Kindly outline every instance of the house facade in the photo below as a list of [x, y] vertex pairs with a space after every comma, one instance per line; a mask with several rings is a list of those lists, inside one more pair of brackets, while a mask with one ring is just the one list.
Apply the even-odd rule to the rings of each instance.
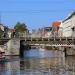
[[0, 25], [0, 39], [3, 35], [4, 31], [4, 27], [1, 23]]
[[59, 30], [61, 23], [62, 22], [55, 21], [57, 22], [53, 22], [52, 25], [52, 37], [59, 37]]
[[63, 25], [61, 20], [61, 23], [59, 27], [58, 33], [58, 37], [63, 37]]
[[44, 37], [49, 37], [47, 38], [52, 37], [52, 33], [51, 35], [52, 31], [52, 27], [45, 27], [44, 30]]
[[51, 33], [52, 27], [43, 27], [45, 28], [40, 28], [36, 30], [37, 29], [32, 30], [31, 38], [32, 37], [43, 37], [41, 38], [47, 37], [51, 37]]
[[63, 20], [62, 25], [63, 23], [63, 37], [75, 37], [75, 12], [71, 12], [73, 13], [69, 14], [67, 18]]
[[8, 33], [7, 35], [9, 28], [8, 27], [3, 25], [4, 24], [0, 24], [0, 38], [7, 38], [8, 37]]

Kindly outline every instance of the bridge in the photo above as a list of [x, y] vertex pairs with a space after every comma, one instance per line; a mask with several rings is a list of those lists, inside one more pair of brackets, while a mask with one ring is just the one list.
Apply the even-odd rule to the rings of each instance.
[[43, 37], [38, 38], [34, 37], [36, 38], [28, 37], [24, 38], [26, 37], [20, 37], [20, 41], [24, 41], [22, 42], [25, 43], [32, 45], [40, 45], [38, 44], [43, 45], [44, 44], [50, 46], [74, 46], [75, 44], [75, 38], [69, 37], [61, 37], [53, 38], [55, 37], [51, 38], [41, 38]]
[[51, 46], [57, 46], [55, 45], [60, 46], [70, 46], [75, 45], [75, 38], [73, 37], [58, 37], [54, 38], [54, 37], [49, 38], [35, 37], [20, 37], [16, 38], [17, 37], [13, 38], [0, 38], [0, 45], [2, 45], [9, 41], [9, 40], [14, 39], [20, 39], [18, 40], [22, 41], [27, 44], [34, 45], [43, 44]]
[[[65, 54], [65, 56], [70, 55], [75, 55], [75, 38], [73, 37], [55, 37], [57, 38], [54, 37], [48, 38], [36, 37], [32, 38], [34, 37], [20, 37], [19, 40], [20, 38], [20, 43], [26, 46], [26, 44], [27, 44], [33, 47], [33, 46], [37, 46], [40, 47], [38, 46], [45, 47], [49, 46], [54, 47], [58, 47], [59, 49], [57, 50], [60, 50], [64, 52]], [[23, 55], [23, 52], [22, 53]]]
[[[54, 37], [53, 38], [51, 37], [51, 38], [42, 38], [42, 37], [35, 37], [33, 38], [33, 37], [19, 37], [17, 38], [17, 37], [14, 37], [14, 38], [0, 38], [0, 45], [4, 45], [5, 46], [4, 44], [8, 45], [6, 47], [7, 47], [7, 51], [6, 52], [9, 55], [19, 55], [19, 49], [22, 49], [20, 51], [22, 51], [23, 54], [23, 50], [22, 50], [23, 48], [20, 48], [22, 46], [21, 44], [23, 44], [23, 47], [25, 46], [56, 46], [56, 47], [60, 47], [60, 51], [63, 48], [63, 50], [65, 50], [65, 47], [68, 47], [69, 48], [69, 47], [72, 48], [72, 47], [75, 48], [75, 38], [74, 37], [57, 37], [55, 38]], [[71, 49], [72, 53], [75, 53], [75, 52], [72, 52], [75, 51], [74, 49], [73, 51]], [[8, 53], [7, 52], [8, 51]], [[71, 54], [71, 55], [73, 55]], [[7, 43], [7, 44], [6, 43]], [[27, 47], [26, 47], [27, 48]], [[67, 49], [67, 48], [66, 49]], [[69, 49], [70, 50], [70, 49]], [[67, 51], [68, 51], [68, 50]], [[70, 52], [69, 52], [70, 53]], [[74, 55], [75, 55], [75, 54]]]

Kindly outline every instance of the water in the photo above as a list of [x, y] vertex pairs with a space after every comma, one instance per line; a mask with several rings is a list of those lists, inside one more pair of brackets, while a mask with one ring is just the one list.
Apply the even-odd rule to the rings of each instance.
[[75, 66], [74, 68], [75, 64], [74, 66], [75, 62], [75, 58], [74, 56], [70, 56], [65, 58], [63, 52], [61, 51], [54, 51], [39, 49], [32, 49], [28, 51], [27, 50], [24, 54], [26, 55], [23, 57], [26, 57], [22, 59], [16, 56], [17, 57], [6, 57], [11, 60], [9, 62], [9, 60], [4, 62], [0, 62], [0, 75], [75, 75]]

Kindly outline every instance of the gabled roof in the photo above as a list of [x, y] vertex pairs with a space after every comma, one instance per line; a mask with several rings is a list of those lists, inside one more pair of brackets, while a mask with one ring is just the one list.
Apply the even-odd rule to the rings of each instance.
[[65, 21], [71, 18], [75, 15], [75, 11], [74, 11], [67, 16], [69, 17], [65, 17], [67, 18], [62, 21], [62, 22], [66, 22]]

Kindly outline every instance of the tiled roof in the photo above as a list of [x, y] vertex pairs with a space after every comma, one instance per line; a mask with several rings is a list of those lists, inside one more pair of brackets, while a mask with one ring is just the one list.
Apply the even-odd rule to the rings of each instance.
[[52, 26], [58, 26], [56, 27], [60, 26], [61, 22], [54, 22], [53, 21]]

